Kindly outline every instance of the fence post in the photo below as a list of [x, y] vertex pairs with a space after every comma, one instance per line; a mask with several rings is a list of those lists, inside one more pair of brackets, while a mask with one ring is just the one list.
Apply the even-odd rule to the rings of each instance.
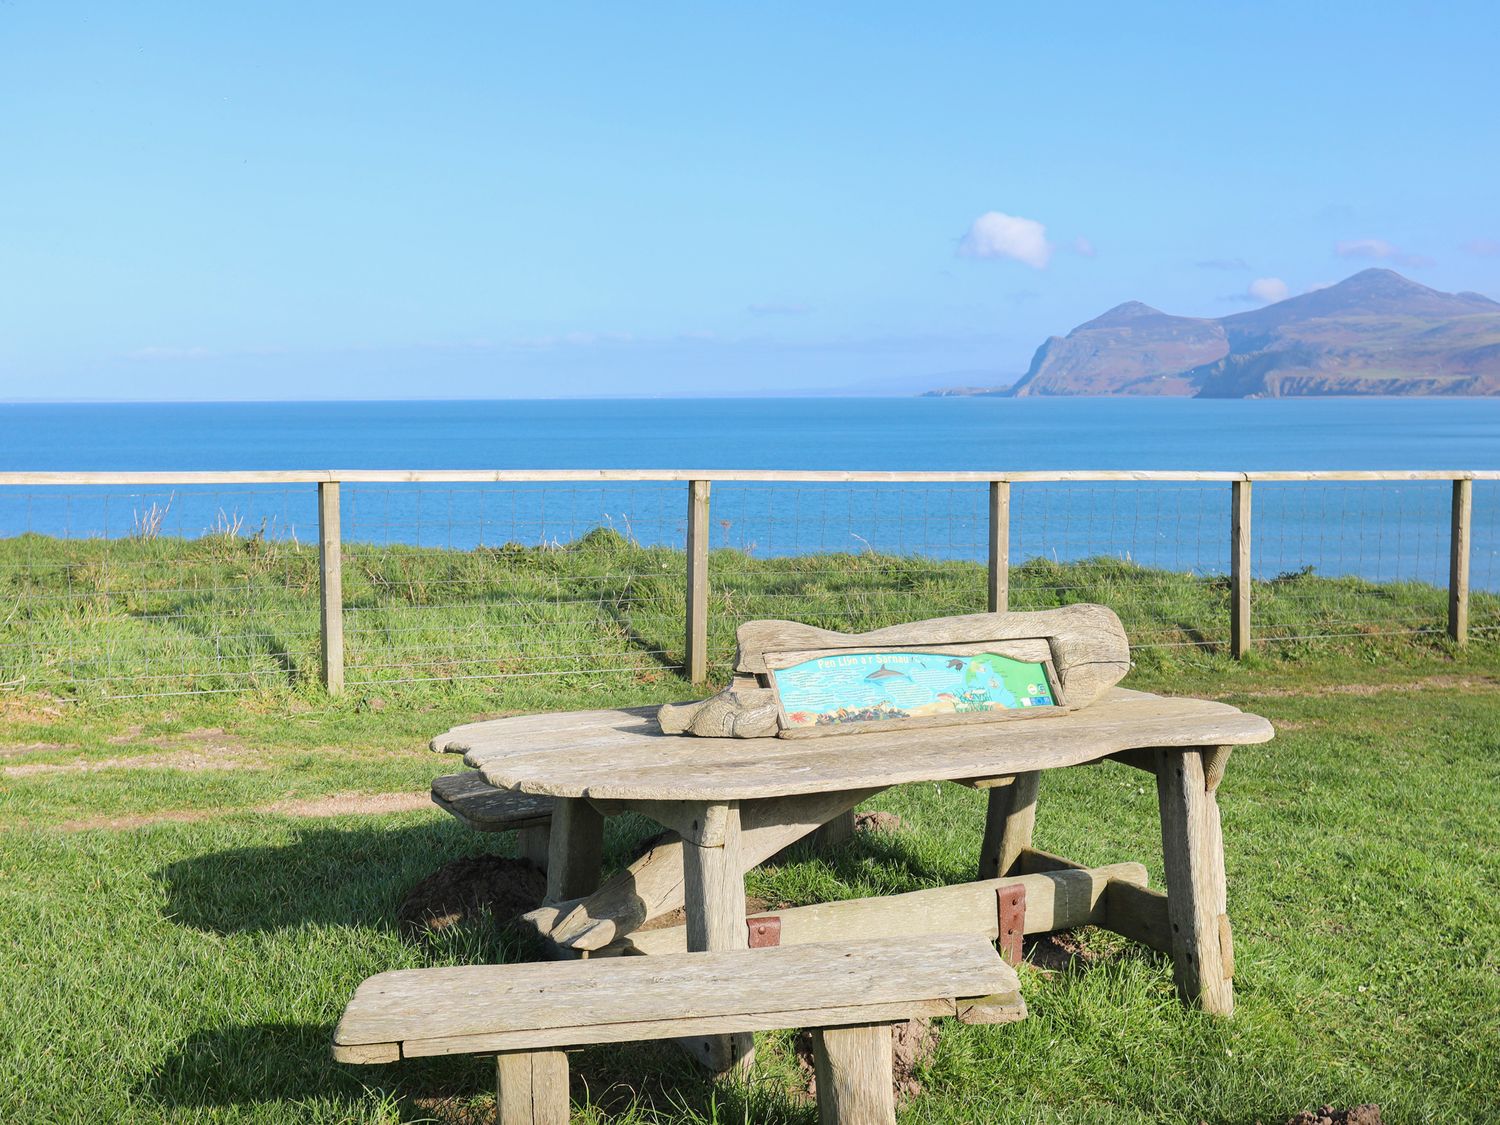
[[703, 682], [707, 675], [708, 563], [710, 481], [694, 480], [689, 482], [689, 499], [687, 541], [685, 671], [690, 681], [695, 684]]
[[1249, 480], [1240, 480], [1232, 482], [1232, 504], [1230, 546], [1231, 584], [1231, 652], [1236, 659], [1242, 659], [1249, 653], [1251, 644], [1251, 505], [1252, 485]]
[[1010, 482], [996, 480], [989, 483], [989, 510], [988, 607], [990, 612], [1003, 612], [1008, 609], [1010, 516]]
[[318, 483], [321, 634], [321, 679], [329, 694], [340, 694], [344, 686], [344, 647], [342, 609], [340, 502], [338, 481], [326, 481]]
[[1469, 609], [1469, 572], [1471, 544], [1472, 484], [1471, 479], [1454, 479], [1452, 483], [1448, 632], [1451, 639], [1460, 646], [1467, 645]]

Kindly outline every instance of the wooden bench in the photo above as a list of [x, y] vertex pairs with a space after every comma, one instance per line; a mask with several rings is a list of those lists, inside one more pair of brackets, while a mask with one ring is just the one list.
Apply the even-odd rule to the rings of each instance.
[[469, 770], [459, 774], [441, 776], [433, 780], [431, 794], [434, 803], [469, 828], [482, 832], [517, 830], [517, 854], [546, 870], [550, 827], [555, 801], [550, 797], [524, 794], [499, 788], [487, 782], [480, 771]]
[[334, 1034], [333, 1058], [344, 1063], [387, 1063], [406, 1058], [458, 1054], [496, 1054], [499, 1125], [565, 1125], [570, 1116], [565, 1048], [612, 1042], [694, 1038], [788, 1028], [813, 1028], [820, 1122], [853, 1125], [895, 1122], [889, 1025], [916, 1017], [954, 1016], [967, 1022], [1004, 1023], [1026, 1015], [1015, 972], [980, 934], [942, 934], [921, 937], [579, 961], [399, 970], [372, 976], [358, 987]]

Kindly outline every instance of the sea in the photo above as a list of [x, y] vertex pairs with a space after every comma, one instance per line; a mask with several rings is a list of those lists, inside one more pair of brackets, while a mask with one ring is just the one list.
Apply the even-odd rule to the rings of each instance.
[[[633, 468], [923, 470], [1154, 469], [1500, 469], [1500, 399], [1408, 398], [1251, 400], [917, 397], [330, 402], [0, 404], [0, 470], [464, 469]], [[557, 485], [345, 485], [343, 501], [345, 540], [453, 547], [565, 544], [601, 526], [647, 544], [684, 542], [685, 484], [586, 484]], [[719, 485], [712, 489], [711, 545], [767, 556], [839, 551], [982, 559], [986, 551], [987, 501], [984, 485]], [[1307, 567], [1377, 580], [1446, 581], [1450, 486], [1440, 483], [1261, 485], [1255, 487], [1255, 572], [1270, 576]], [[1012, 557], [1068, 559], [1105, 554], [1180, 570], [1220, 573], [1227, 564], [1228, 484], [1016, 484], [1012, 499]], [[0, 486], [0, 537], [31, 533], [79, 537], [225, 532], [312, 539], [317, 525], [313, 485], [119, 488]], [[1500, 482], [1475, 484], [1473, 581], [1483, 589], [1500, 587]]]

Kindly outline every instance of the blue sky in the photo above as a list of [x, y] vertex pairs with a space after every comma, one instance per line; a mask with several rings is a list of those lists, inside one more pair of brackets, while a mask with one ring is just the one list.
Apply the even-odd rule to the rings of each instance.
[[0, 398], [361, 398], [744, 393], [846, 388], [881, 393], [1016, 376], [1041, 341], [1130, 298], [1183, 314], [1218, 315], [1383, 264], [1437, 288], [1500, 293], [1500, 152], [1496, 142], [1498, 13], [1492, 4], [878, 5], [94, 4], [8, 0], [0, 19]]

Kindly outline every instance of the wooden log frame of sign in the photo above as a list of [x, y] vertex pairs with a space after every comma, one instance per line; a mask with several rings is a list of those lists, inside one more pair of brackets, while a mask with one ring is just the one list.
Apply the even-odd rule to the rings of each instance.
[[[737, 633], [736, 677], [724, 691], [697, 703], [666, 705], [657, 714], [663, 733], [688, 733], [709, 737], [812, 737], [857, 733], [864, 730], [1001, 721], [1044, 716], [1085, 706], [1122, 679], [1130, 665], [1128, 639], [1116, 614], [1105, 606], [1082, 603], [1046, 611], [988, 613], [931, 619], [857, 634], [845, 634], [787, 621], [758, 621], [742, 624]], [[914, 647], [937, 655], [991, 652], [1044, 666], [1056, 706], [1012, 709], [797, 727], [791, 724], [774, 685], [774, 672], [815, 657]]]

